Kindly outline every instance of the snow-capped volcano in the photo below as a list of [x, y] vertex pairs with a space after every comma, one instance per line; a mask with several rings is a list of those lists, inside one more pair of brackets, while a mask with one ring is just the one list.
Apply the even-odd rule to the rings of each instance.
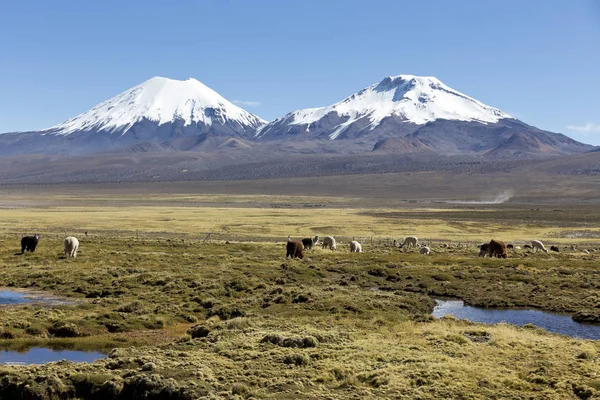
[[324, 146], [334, 152], [355, 152], [367, 147], [376, 152], [398, 153], [417, 152], [432, 152], [449, 155], [486, 154], [513, 156], [536, 154], [568, 154], [586, 151], [589, 147], [562, 135], [544, 131], [528, 125], [495, 108], [485, 104], [449, 87], [436, 78], [410, 75], [400, 75], [388, 77], [330, 106], [295, 111], [258, 128], [255, 137], [259, 142], [271, 139], [283, 139], [304, 146], [312, 139], [321, 139]]
[[266, 157], [281, 153], [302, 154], [310, 153], [349, 154], [364, 152], [391, 153], [436, 153], [448, 155], [482, 155], [522, 157], [579, 153], [590, 150], [590, 146], [579, 143], [563, 135], [544, 131], [528, 125], [495, 108], [486, 105], [447, 86], [434, 77], [400, 75], [386, 78], [331, 106], [294, 111], [269, 123], [231, 103], [216, 92], [195, 79], [181, 81], [158, 77], [150, 79], [61, 124], [40, 132], [14, 132], [0, 135], [0, 156], [26, 154], [67, 154], [74, 155], [117, 150], [121, 153], [190, 150], [204, 152], [234, 153], [237, 158], [245, 152]]
[[257, 138], [276, 134], [311, 132], [317, 136], [323, 136], [325, 130], [329, 139], [335, 139], [358, 122], [362, 133], [374, 130], [386, 119], [392, 118], [397, 121], [421, 125], [440, 119], [445, 120], [485, 123], [495, 123], [502, 119], [513, 118], [498, 109], [488, 106], [447, 86], [435, 77], [424, 77], [409, 75], [400, 75], [385, 78], [380, 82], [372, 85], [341, 101], [327, 107], [313, 108], [295, 111], [265, 126], [257, 132]]
[[267, 122], [233, 104], [214, 91], [197, 80], [192, 78], [182, 81], [159, 77], [154, 77], [114, 97], [99, 104], [90, 110], [49, 129], [52, 134], [65, 135], [83, 131], [93, 131], [117, 132], [124, 134], [137, 123], [146, 121], [161, 125], [177, 122], [184, 127], [194, 124], [200, 124], [204, 126], [234, 124], [241, 130], [253, 129]]
[[15, 132], [0, 135], [0, 154], [10, 155], [40, 153], [47, 154], [82, 154], [131, 148], [143, 143], [142, 148], [167, 148], [173, 150], [214, 150], [232, 138], [244, 144], [243, 140], [251, 140], [254, 136], [257, 128], [267, 122], [231, 103], [216, 92], [195, 79], [189, 79], [182, 81], [159, 77], [154, 77], [99, 104], [91, 109], [60, 124], [39, 132]]

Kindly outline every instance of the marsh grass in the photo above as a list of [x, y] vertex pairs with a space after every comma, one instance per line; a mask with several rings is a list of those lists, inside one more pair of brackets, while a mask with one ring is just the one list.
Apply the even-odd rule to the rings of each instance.
[[[538, 330], [502, 324], [491, 326], [448, 318], [431, 319], [435, 296], [458, 297], [473, 305], [488, 307], [527, 307], [571, 313], [591, 312], [600, 308], [598, 256], [568, 251], [548, 255], [514, 250], [508, 259], [478, 258], [475, 244], [493, 234], [525, 241], [532, 237], [545, 239], [557, 232], [570, 229], [566, 221], [559, 227], [511, 220], [525, 217], [500, 217], [484, 226], [471, 213], [451, 221], [452, 210], [411, 212], [401, 215], [368, 215], [356, 209], [312, 209], [297, 221], [297, 209], [136, 207], [118, 209], [109, 207], [8, 210], [0, 231], [0, 287], [39, 291], [71, 301], [63, 305], [31, 304], [0, 308], [1, 348], [22, 350], [39, 346], [70, 349], [111, 351], [108, 359], [89, 364], [50, 364], [45, 366], [0, 368], [0, 394], [15, 394], [27, 386], [39, 398], [69, 398], [70, 394], [110, 399], [128, 395], [136, 388], [144, 393], [177, 393], [178, 400], [202, 397], [319, 398], [513, 398], [549, 399], [590, 398], [597, 393], [599, 343], [572, 339]], [[342, 244], [337, 252], [315, 248], [302, 261], [285, 259], [284, 238], [339, 233]], [[395, 249], [384, 239], [410, 234], [418, 234], [433, 247], [431, 256], [421, 256], [416, 249]], [[82, 245], [77, 259], [61, 258], [63, 232], [80, 232], [84, 223], [91, 235], [76, 234]], [[15, 255], [19, 237], [13, 232], [45, 231], [35, 253]], [[351, 236], [361, 237], [365, 254], [349, 254], [344, 245]], [[224, 230], [232, 239], [206, 240], [201, 231]], [[441, 247], [442, 243], [458, 242], [469, 247]], [[570, 228], [584, 229], [577, 219]], [[588, 240], [578, 239], [574, 242], [592, 245]], [[76, 336], [61, 338], [59, 332]], [[164, 232], [151, 237], [146, 232]]]

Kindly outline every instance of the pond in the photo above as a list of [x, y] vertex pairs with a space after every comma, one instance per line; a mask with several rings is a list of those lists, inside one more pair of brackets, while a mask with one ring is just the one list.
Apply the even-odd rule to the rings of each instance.
[[29, 292], [15, 290], [5, 289], [0, 289], [0, 305], [12, 305], [28, 303], [40, 303], [56, 305], [57, 304], [66, 304], [69, 302], [64, 300], [60, 300], [49, 295], [45, 295], [41, 293]]
[[488, 309], [469, 306], [466, 306], [462, 300], [435, 300], [437, 304], [432, 314], [435, 318], [440, 318], [446, 315], [452, 315], [459, 319], [466, 319], [475, 322], [494, 324], [503, 322], [521, 326], [527, 324], [532, 324], [547, 331], [570, 336], [575, 338], [600, 340], [600, 325], [583, 324], [573, 321], [570, 316], [555, 314], [536, 310]]
[[22, 352], [7, 350], [0, 351], [0, 364], [7, 365], [17, 365], [42, 364], [64, 360], [75, 362], [92, 362], [107, 356], [101, 353], [92, 351], [88, 352], [68, 350], [54, 350], [47, 348], [32, 348]]
[[12, 304], [25, 303], [30, 302], [30, 299], [26, 298], [24, 293], [14, 292], [3, 290], [4, 291], [0, 291], [0, 304]]

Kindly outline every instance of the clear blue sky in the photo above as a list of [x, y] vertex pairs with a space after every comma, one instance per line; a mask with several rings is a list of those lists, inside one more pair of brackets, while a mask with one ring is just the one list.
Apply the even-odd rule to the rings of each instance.
[[600, 2], [595, 0], [492, 0], [418, 1], [382, 0], [287, 0], [139, 1], [23, 0], [1, 2], [0, 16], [0, 132], [42, 129], [57, 124], [155, 75], [179, 79], [196, 78], [231, 100], [261, 103], [244, 107], [268, 121], [296, 109], [329, 105], [391, 74], [434, 75], [450, 86], [539, 128], [564, 133], [583, 142], [600, 145]]

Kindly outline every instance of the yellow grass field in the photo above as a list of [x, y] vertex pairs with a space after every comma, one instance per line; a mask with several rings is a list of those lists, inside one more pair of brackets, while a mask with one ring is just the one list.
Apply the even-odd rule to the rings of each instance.
[[[0, 233], [41, 233], [82, 235], [84, 231], [100, 231], [124, 234], [165, 233], [181, 233], [201, 238], [209, 233], [229, 235], [233, 238], [243, 240], [255, 237], [272, 241], [283, 240], [289, 235], [298, 238], [317, 234], [347, 237], [372, 238], [376, 240], [393, 238], [400, 239], [410, 234], [428, 241], [480, 242], [495, 238], [510, 242], [525, 242], [535, 239], [548, 240], [559, 243], [576, 243], [585, 241], [586, 237], [561, 237], [561, 232], [566, 230], [561, 215], [561, 223], [552, 227], [552, 221], [546, 221], [542, 224], [499, 220], [465, 220], [463, 209], [402, 208], [400, 217], [392, 215], [399, 209], [361, 209], [331, 206], [320, 208], [272, 208], [244, 207], [234, 200], [226, 207], [204, 206], [137, 206], [131, 203], [121, 206], [77, 207], [21, 208], [3, 209], [0, 224]], [[495, 209], [489, 206], [481, 210], [466, 210], [467, 218], [472, 218], [479, 214], [510, 214], [513, 210], [502, 208]], [[594, 233], [600, 238], [600, 227], [591, 225], [584, 228], [588, 235]], [[453, 220], [443, 219], [454, 213], [460, 213], [461, 217]]]

